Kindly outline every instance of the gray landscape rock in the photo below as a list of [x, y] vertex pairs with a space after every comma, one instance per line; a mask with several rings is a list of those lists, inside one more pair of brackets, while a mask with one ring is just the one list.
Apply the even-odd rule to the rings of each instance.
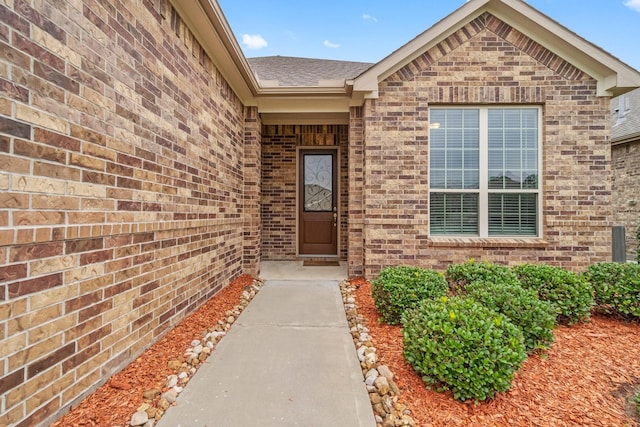
[[149, 420], [148, 414], [144, 411], [136, 411], [132, 416], [130, 422], [130, 426], [141, 426], [147, 423]]

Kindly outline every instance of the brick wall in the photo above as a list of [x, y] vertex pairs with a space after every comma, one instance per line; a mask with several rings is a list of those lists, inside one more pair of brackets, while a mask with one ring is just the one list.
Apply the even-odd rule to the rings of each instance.
[[[508, 264], [526, 262], [546, 262], [579, 271], [591, 262], [610, 259], [611, 237], [609, 126], [609, 99], [596, 97], [596, 82], [591, 78], [498, 19], [485, 13], [380, 83], [378, 99], [367, 100], [364, 107], [364, 192], [361, 206], [351, 205], [351, 211], [364, 210], [363, 247], [351, 246], [350, 251], [361, 250], [365, 276], [372, 278], [383, 266], [391, 264], [415, 264], [443, 269], [450, 263], [474, 258]], [[543, 239], [511, 239], [506, 241], [471, 239], [434, 239], [429, 234], [428, 189], [428, 109], [430, 105], [540, 104], [543, 109], [543, 167], [541, 171], [543, 196]], [[358, 125], [358, 118], [352, 115], [352, 125]]]
[[362, 107], [352, 107], [350, 113], [349, 136], [349, 210], [348, 214], [349, 218], [348, 229], [348, 273], [349, 277], [355, 277], [364, 275], [364, 218], [363, 201], [364, 179], [364, 127], [363, 116], [364, 112]]
[[249, 215], [258, 213], [258, 176], [244, 173], [259, 164], [259, 122], [255, 111], [248, 109], [246, 124], [244, 107], [172, 7], [164, 0], [123, 2], [42, 0], [34, 10], [29, 1], [15, 0], [0, 4], [0, 281], [0, 424], [27, 426], [44, 424], [128, 363], [146, 347], [243, 271], [243, 249], [247, 258], [244, 269], [257, 270], [259, 230]]
[[298, 166], [297, 155], [297, 148], [306, 147], [331, 146], [339, 147], [340, 165], [340, 229], [339, 254], [341, 259], [347, 259], [349, 182], [348, 157], [349, 131], [347, 125], [264, 125], [262, 131], [262, 260], [294, 260], [297, 256], [297, 232], [296, 227], [297, 205], [297, 196], [296, 171]]
[[245, 143], [244, 164], [244, 198], [243, 213], [245, 220], [243, 239], [244, 249], [243, 263], [244, 273], [258, 275], [261, 256], [261, 143], [261, 121], [256, 107], [245, 107], [245, 120], [244, 139]]
[[612, 146], [612, 168], [613, 172], [612, 201], [614, 216], [614, 224], [619, 225], [624, 225], [626, 232], [626, 246], [628, 259], [636, 259], [638, 244], [636, 234], [640, 219], [640, 141], [636, 141]]

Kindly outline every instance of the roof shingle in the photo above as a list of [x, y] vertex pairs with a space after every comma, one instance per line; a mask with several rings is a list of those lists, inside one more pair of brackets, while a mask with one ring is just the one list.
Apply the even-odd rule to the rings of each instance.
[[345, 80], [354, 78], [375, 64], [368, 63], [332, 60], [279, 56], [260, 57], [247, 58], [250, 65], [259, 82], [264, 82], [268, 81], [272, 84], [281, 87], [314, 87], [343, 85]]
[[635, 136], [640, 136], [640, 89], [637, 89], [612, 99], [610, 104], [611, 114], [611, 138], [612, 142], [616, 142], [625, 140]]

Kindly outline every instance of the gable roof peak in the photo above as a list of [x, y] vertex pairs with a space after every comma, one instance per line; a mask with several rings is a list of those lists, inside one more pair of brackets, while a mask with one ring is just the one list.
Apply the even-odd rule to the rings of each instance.
[[378, 83], [385, 79], [449, 37], [469, 23], [487, 13], [499, 19], [551, 52], [597, 80], [598, 84], [598, 95], [603, 96], [619, 95], [640, 86], [640, 73], [594, 44], [587, 41], [522, 0], [469, 0], [459, 8], [364, 72], [354, 80], [354, 91], [363, 93], [365, 97], [377, 98]]

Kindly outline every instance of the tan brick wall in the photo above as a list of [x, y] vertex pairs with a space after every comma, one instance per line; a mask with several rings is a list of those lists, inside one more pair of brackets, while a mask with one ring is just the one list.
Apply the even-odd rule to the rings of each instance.
[[297, 256], [296, 206], [297, 200], [296, 170], [298, 166], [297, 157], [297, 148], [325, 146], [339, 147], [340, 165], [340, 228], [339, 255], [341, 259], [347, 259], [349, 184], [348, 160], [349, 156], [349, 131], [347, 125], [264, 125], [262, 131], [262, 260], [294, 260]]
[[628, 259], [636, 259], [638, 244], [636, 234], [640, 219], [640, 140], [612, 146], [612, 168], [613, 172], [612, 201], [615, 225], [625, 225], [627, 255]]
[[[363, 260], [365, 276], [372, 278], [384, 266], [392, 264], [413, 264], [444, 269], [451, 262], [462, 262], [470, 258], [509, 264], [525, 262], [544, 262], [579, 271], [592, 262], [610, 259], [611, 247], [611, 188], [609, 142], [609, 99], [596, 97], [596, 81], [586, 75], [495, 17], [485, 13], [380, 83], [379, 99], [367, 100], [364, 107], [364, 171], [363, 208], [364, 212]], [[429, 234], [428, 185], [428, 109], [430, 105], [507, 105], [522, 103], [543, 106], [543, 168], [541, 172], [543, 189], [543, 238], [531, 240], [513, 239], [506, 241], [470, 239], [433, 239]], [[358, 230], [354, 230], [353, 242], [358, 240]], [[357, 124], [359, 119], [352, 117], [352, 124]], [[351, 251], [361, 249], [352, 245]]]
[[259, 204], [260, 122], [255, 109], [244, 107], [170, 4], [163, 0], [123, 2], [42, 0], [38, 2], [4, 1], [0, 30], [0, 272], [0, 424], [31, 426], [46, 423], [125, 365], [161, 335], [244, 271], [256, 272], [259, 259]]
[[245, 148], [244, 179], [244, 201], [243, 212], [245, 224], [243, 240], [244, 248], [243, 266], [246, 274], [258, 275], [261, 256], [261, 154], [261, 121], [256, 107], [245, 107], [245, 132], [244, 136]]
[[363, 202], [364, 180], [364, 109], [360, 107], [352, 107], [350, 113], [349, 136], [349, 213], [348, 236], [348, 271], [349, 277], [355, 277], [364, 275], [364, 215]]

